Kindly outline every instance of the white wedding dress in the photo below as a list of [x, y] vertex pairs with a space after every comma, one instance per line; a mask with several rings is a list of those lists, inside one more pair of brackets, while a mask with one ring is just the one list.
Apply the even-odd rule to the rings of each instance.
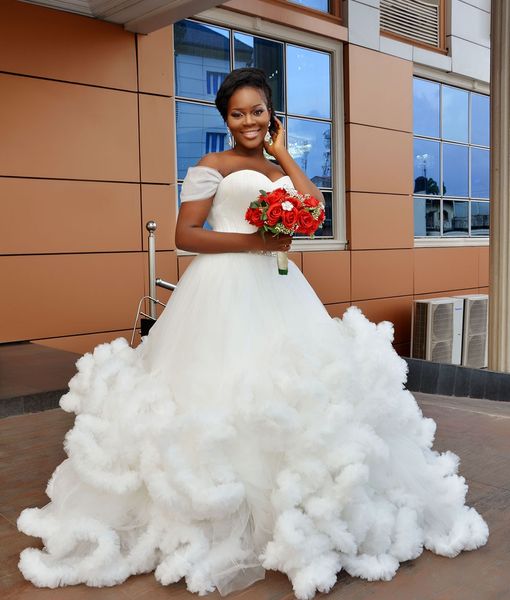
[[[82, 583], [92, 586], [112, 586], [135, 574], [153, 571], [164, 586], [185, 578], [189, 590], [201, 594], [217, 589], [224, 595], [264, 577], [265, 568], [288, 574], [298, 599], [308, 599], [332, 587], [340, 570], [370, 580], [393, 578], [401, 562], [418, 557], [425, 548], [449, 558], [487, 543], [488, 527], [476, 510], [465, 505], [466, 480], [457, 474], [459, 458], [451, 452], [438, 453], [432, 447], [436, 426], [432, 419], [424, 417], [412, 394], [404, 388], [407, 364], [392, 349], [393, 328], [390, 322], [370, 323], [356, 306], [348, 309], [342, 320], [332, 319], [298, 268], [291, 261], [288, 276], [278, 275], [275, 256], [252, 253], [199, 254], [186, 271], [165, 310], [141, 345], [132, 350], [123, 338], [98, 346], [77, 361], [78, 370], [61, 402], [62, 409], [77, 414], [74, 426], [65, 437], [68, 458], [57, 467], [48, 485], [49, 505], [24, 510], [17, 521], [22, 532], [43, 538], [45, 549], [24, 549], [19, 565], [23, 575], [37, 586], [52, 587]], [[260, 191], [292, 184], [288, 176], [273, 182], [257, 171], [242, 170], [223, 177], [212, 168], [192, 167], [183, 186], [183, 202], [216, 195], [207, 221], [217, 231], [252, 232], [256, 229], [244, 220], [245, 209]]]

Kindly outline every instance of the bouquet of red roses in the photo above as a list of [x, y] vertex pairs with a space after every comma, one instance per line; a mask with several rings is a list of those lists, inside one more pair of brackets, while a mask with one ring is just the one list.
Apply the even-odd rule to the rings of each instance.
[[[269, 192], [261, 190], [258, 199], [252, 202], [246, 212], [245, 218], [249, 223], [258, 227], [262, 234], [269, 232], [276, 236], [281, 233], [292, 235], [296, 233], [306, 234], [312, 238], [317, 229], [322, 226], [325, 216], [324, 205], [315, 198], [309, 194], [301, 194], [294, 189], [281, 187]], [[283, 274], [288, 274], [288, 256], [286, 252], [277, 252], [278, 273]]]

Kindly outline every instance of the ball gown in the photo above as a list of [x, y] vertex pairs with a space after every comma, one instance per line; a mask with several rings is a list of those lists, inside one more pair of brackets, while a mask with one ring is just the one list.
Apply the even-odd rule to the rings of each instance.
[[[98, 346], [77, 361], [78, 370], [61, 401], [61, 408], [78, 416], [65, 438], [66, 459], [57, 467], [47, 486], [48, 505], [24, 510], [17, 521], [20, 531], [43, 539], [44, 549], [26, 548], [21, 554], [19, 569], [35, 586], [52, 587], [84, 583], [90, 586], [112, 586], [135, 574], [153, 571], [163, 586], [185, 578], [188, 589], [201, 595], [217, 589], [222, 595], [247, 587], [271, 569], [287, 573], [298, 600], [311, 599], [317, 591], [329, 591], [341, 570], [368, 580], [393, 579], [401, 562], [416, 558], [426, 549], [449, 558], [484, 545], [488, 537], [488, 525], [474, 508], [465, 505], [466, 481], [458, 472], [459, 458], [455, 453], [434, 451], [435, 421], [424, 417], [412, 394], [405, 387], [407, 364], [392, 348], [393, 328], [391, 322], [372, 323], [353, 305], [341, 319], [331, 317], [297, 266], [290, 261], [288, 276], [278, 275], [275, 255], [248, 253], [199, 254], [186, 270], [168, 304], [146, 338], [133, 350], [123, 338]], [[243, 219], [248, 203], [264, 190], [293, 184], [287, 175], [274, 182], [258, 171], [244, 169], [223, 177], [214, 168], [191, 167], [182, 188], [182, 202], [215, 196], [207, 221], [215, 231], [252, 233], [256, 229]]]

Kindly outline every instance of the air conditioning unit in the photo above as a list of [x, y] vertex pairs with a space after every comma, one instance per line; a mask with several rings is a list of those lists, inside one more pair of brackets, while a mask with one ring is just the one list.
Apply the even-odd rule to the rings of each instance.
[[462, 338], [462, 330], [464, 299], [449, 297], [414, 300], [411, 341], [411, 357], [437, 362], [455, 364], [461, 364]]
[[474, 294], [468, 295], [456, 296], [464, 302], [463, 312], [464, 316], [463, 324], [462, 365], [474, 368], [485, 368], [488, 364], [488, 295], [484, 294]]

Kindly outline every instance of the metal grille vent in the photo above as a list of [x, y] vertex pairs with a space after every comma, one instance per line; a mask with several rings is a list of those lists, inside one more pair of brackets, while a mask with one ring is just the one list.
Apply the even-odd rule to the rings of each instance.
[[440, 46], [440, 4], [439, 0], [381, 0], [380, 5], [380, 25], [381, 29], [410, 39], [436, 47]]
[[480, 368], [485, 366], [485, 361], [487, 338], [487, 323], [488, 299], [481, 299], [479, 300], [466, 300], [466, 307], [467, 309], [465, 318], [468, 319], [467, 326], [467, 335], [465, 341], [467, 348], [465, 361], [465, 365], [474, 368]]
[[453, 337], [453, 302], [446, 304], [441, 304], [432, 306], [432, 319], [431, 360], [437, 362], [450, 362], [452, 357]]
[[415, 311], [413, 331], [413, 357], [415, 358], [426, 359], [427, 339], [427, 304], [419, 302], [415, 303]]

